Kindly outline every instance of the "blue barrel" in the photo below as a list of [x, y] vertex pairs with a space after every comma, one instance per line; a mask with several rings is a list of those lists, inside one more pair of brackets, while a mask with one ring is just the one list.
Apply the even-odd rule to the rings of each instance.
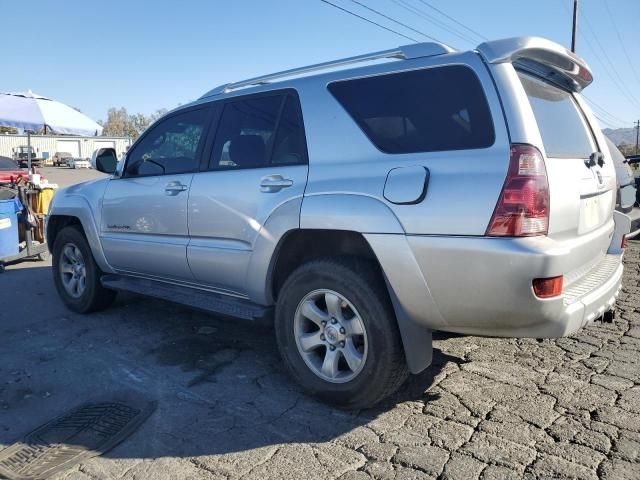
[[7, 200], [0, 200], [0, 259], [18, 254], [19, 250], [18, 223], [17, 213], [21, 211], [22, 205], [18, 199], [11, 199]]

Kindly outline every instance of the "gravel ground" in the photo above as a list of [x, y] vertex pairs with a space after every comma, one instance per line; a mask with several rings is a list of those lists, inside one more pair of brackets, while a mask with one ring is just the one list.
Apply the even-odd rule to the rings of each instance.
[[623, 292], [619, 300], [619, 314], [614, 324], [595, 324], [570, 337], [552, 341], [494, 339], [436, 334], [433, 366], [420, 376], [412, 377], [398, 394], [373, 410], [348, 412], [332, 409], [307, 398], [284, 373], [270, 328], [213, 317], [164, 302], [122, 294], [110, 310], [88, 316], [74, 315], [64, 308], [54, 292], [48, 263], [28, 262], [10, 267], [0, 278], [0, 447], [6, 446], [38, 426], [74, 406], [122, 390], [135, 390], [158, 402], [158, 409], [137, 432], [104, 456], [91, 459], [59, 475], [55, 479], [224, 479], [307, 478], [378, 479], [617, 478], [640, 479], [640, 242], [632, 242], [627, 252]]

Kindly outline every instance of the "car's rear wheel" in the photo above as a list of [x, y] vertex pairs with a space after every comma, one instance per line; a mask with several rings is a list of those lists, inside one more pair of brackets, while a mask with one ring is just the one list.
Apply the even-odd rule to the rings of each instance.
[[368, 262], [352, 258], [319, 259], [302, 265], [289, 276], [279, 293], [276, 311], [276, 334], [280, 352], [289, 371], [308, 393], [329, 403], [348, 408], [364, 408], [372, 406], [397, 389], [403, 382], [408, 374], [397, 324], [384, 284], [377, 269]]
[[104, 288], [100, 282], [102, 273], [94, 259], [89, 245], [80, 227], [74, 225], [63, 228], [56, 237], [53, 249], [53, 257], [52, 261], [54, 282], [59, 295], [67, 307], [73, 311], [80, 313], [86, 313], [103, 309], [110, 305], [116, 297], [115, 291]]

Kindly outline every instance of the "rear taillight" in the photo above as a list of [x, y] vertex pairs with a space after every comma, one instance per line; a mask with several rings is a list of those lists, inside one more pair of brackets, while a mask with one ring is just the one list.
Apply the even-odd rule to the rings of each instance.
[[628, 247], [628, 237], [626, 234], [622, 236], [621, 244], [621, 248], [624, 249]]
[[563, 282], [563, 276], [556, 276], [558, 277], [542, 278], [534, 279], [532, 283], [533, 289], [536, 296], [540, 298], [550, 298], [558, 296], [562, 294]]
[[514, 237], [544, 235], [548, 232], [549, 212], [549, 188], [546, 170], [543, 158], [538, 149], [529, 145], [512, 145], [510, 152], [510, 165], [504, 185], [486, 233], [490, 236], [507, 236]]

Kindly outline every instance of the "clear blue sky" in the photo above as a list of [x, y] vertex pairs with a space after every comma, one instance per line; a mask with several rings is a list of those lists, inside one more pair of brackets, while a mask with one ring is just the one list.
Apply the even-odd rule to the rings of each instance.
[[[208, 0], [157, 1], [113, 0], [106, 2], [70, 0], [59, 2], [40, 0], [25, 2], [1, 0], [3, 47], [1, 57], [0, 91], [32, 90], [79, 108], [94, 119], [105, 119], [107, 108], [125, 106], [130, 113], [150, 113], [162, 107], [171, 108], [194, 99], [212, 87], [226, 82], [293, 67], [405, 44], [410, 41], [346, 14], [317, 0]], [[596, 80], [585, 92], [588, 97], [609, 112], [615, 119], [597, 110], [600, 116], [609, 121], [602, 126], [628, 126], [640, 116], [640, 23], [640, 0], [580, 0], [581, 12], [577, 51], [589, 62]], [[572, 0], [427, 0], [430, 4], [490, 39], [522, 35], [545, 36], [569, 47]], [[418, 0], [360, 0], [360, 2], [458, 48], [469, 49], [478, 45], [477, 37], [430, 9]], [[420, 40], [425, 38], [347, 0], [330, 1]], [[404, 2], [471, 37], [473, 41], [464, 40], [421, 16], [402, 7]], [[623, 50], [616, 29], [627, 48], [627, 52], [635, 66], [635, 72]]]

